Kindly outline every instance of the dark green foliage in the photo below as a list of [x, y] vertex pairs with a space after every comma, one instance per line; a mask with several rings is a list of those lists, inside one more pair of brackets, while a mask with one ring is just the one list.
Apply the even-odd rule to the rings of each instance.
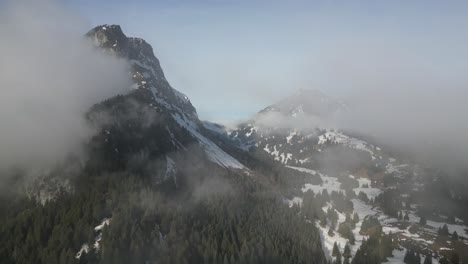
[[354, 224], [357, 224], [359, 221], [359, 215], [355, 212], [353, 215], [353, 220]]
[[[106, 188], [90, 185], [86, 192], [63, 196], [58, 200], [42, 206], [27, 200], [19, 200], [13, 204], [4, 202], [1, 209], [9, 215], [2, 222], [0, 233], [1, 250], [0, 257], [2, 263], [75, 263], [74, 256], [83, 243], [93, 239], [93, 227], [101, 222], [103, 215], [112, 216], [111, 224], [104, 229], [101, 250], [96, 254], [92, 253], [82, 255], [81, 263], [157, 263], [217, 263], [221, 261], [228, 263], [313, 263], [324, 263], [318, 231], [293, 210], [289, 208], [274, 194], [265, 192], [241, 195], [217, 195], [180, 205], [173, 204], [157, 191], [152, 190], [140, 177], [112, 174], [104, 181], [108, 191], [104, 194], [99, 191]], [[24, 210], [16, 210], [19, 206]]]
[[340, 212], [341, 213], [351, 213], [353, 210], [353, 204], [348, 197], [345, 196], [343, 192], [332, 192], [330, 196], [330, 200], [331, 200], [336, 210]]
[[440, 236], [447, 237], [449, 234], [448, 226], [445, 224], [440, 228], [439, 226], [438, 235]]
[[444, 256], [439, 260], [439, 264], [449, 264], [449, 262]]
[[397, 218], [398, 216], [398, 210], [399, 210], [401, 206], [401, 202], [400, 195], [396, 190], [392, 189], [387, 189], [389, 190], [386, 190], [375, 199], [375, 202], [383, 209], [384, 213], [390, 216]]
[[351, 224], [349, 223], [344, 222], [340, 224], [338, 228], [338, 233], [345, 238], [348, 239], [350, 244], [353, 245], [354, 245], [355, 241], [354, 235], [352, 231]]
[[406, 212], [403, 218], [404, 221], [409, 221], [409, 217], [408, 212]]
[[379, 236], [381, 235], [371, 235], [368, 240], [364, 240], [361, 246], [357, 251], [352, 261], [353, 264], [363, 264], [361, 263], [370, 264], [379, 264], [386, 260], [388, 257], [392, 256], [392, 251], [393, 249], [391, 241], [392, 241], [391, 237], [388, 235]]
[[351, 256], [351, 250], [348, 244], [346, 244], [344, 248], [343, 255], [345, 258], [350, 258]]
[[302, 206], [301, 210], [305, 217], [310, 220], [321, 220], [319, 221], [325, 225], [326, 223], [326, 216], [322, 209], [326, 202], [322, 199], [322, 195], [319, 194], [315, 196], [313, 192], [309, 190], [305, 193], [304, 193]]
[[431, 255], [427, 255], [425, 258], [425, 259], [423, 263], [424, 264], [432, 264], [433, 262], [432, 260], [432, 256]]
[[338, 220], [338, 214], [333, 207], [329, 207], [327, 210], [327, 217], [331, 223], [331, 228], [334, 230], [337, 224]]
[[370, 215], [366, 217], [365, 218], [362, 223], [360, 233], [380, 236], [380, 235], [382, 232], [382, 227], [379, 220], [374, 216]]
[[427, 221], [425, 217], [423, 216], [421, 216], [419, 223], [419, 224], [423, 226], [427, 224]]
[[407, 250], [405, 254], [404, 261], [404, 263], [411, 264], [419, 264], [421, 263], [421, 259], [419, 254], [411, 250]]
[[379, 245], [380, 247], [379, 239], [373, 236], [371, 236], [368, 240], [364, 240], [361, 246], [357, 251], [352, 261], [353, 264], [369, 263], [370, 264], [380, 264], [382, 260], [381, 256], [380, 255]]
[[335, 242], [333, 246], [332, 252], [332, 256], [337, 257], [335, 256], [341, 255], [340, 251], [336, 242]]
[[459, 264], [460, 262], [460, 258], [457, 252], [455, 251], [453, 251], [451, 257], [451, 263], [454, 264]]

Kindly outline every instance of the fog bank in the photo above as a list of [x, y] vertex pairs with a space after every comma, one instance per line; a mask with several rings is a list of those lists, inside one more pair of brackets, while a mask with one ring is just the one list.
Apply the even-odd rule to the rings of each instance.
[[123, 61], [110, 57], [95, 49], [83, 38], [89, 26], [76, 15], [60, 5], [60, 1], [34, 1], [11, 1], [1, 4], [0, 13], [0, 34], [2, 38], [0, 45], [0, 122], [1, 126], [0, 141], [0, 168], [12, 166], [47, 166], [60, 160], [69, 153], [79, 153], [81, 144], [93, 133], [85, 123], [83, 115], [92, 104], [116, 94], [124, 92], [128, 83], [126, 65]]

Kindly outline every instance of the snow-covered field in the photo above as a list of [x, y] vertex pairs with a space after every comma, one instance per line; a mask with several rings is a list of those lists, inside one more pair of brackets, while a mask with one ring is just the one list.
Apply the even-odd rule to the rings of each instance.
[[[359, 187], [358, 188], [354, 188], [353, 190], [357, 196], [360, 192], [361, 192], [365, 193], [369, 199], [374, 199], [383, 192], [380, 189], [371, 187], [371, 182], [369, 179], [365, 178], [358, 178], [356, 179], [359, 183]], [[355, 179], [355, 177], [351, 175], [348, 175], [352, 178]]]
[[[364, 237], [359, 233], [363, 221], [366, 216], [373, 215], [379, 219], [384, 233], [389, 233], [398, 234], [401, 241], [409, 240], [416, 241], [425, 247], [435, 243], [426, 235], [415, 233], [409, 231], [411, 224], [418, 224], [420, 220], [416, 215], [414, 211], [408, 211], [409, 221], [405, 228], [399, 228], [397, 224], [399, 220], [386, 215], [379, 209], [371, 206], [358, 199], [352, 199], [354, 212], [358, 214], [359, 220], [353, 232], [355, 239], [355, 245], [349, 245], [353, 256], [362, 243]], [[287, 166], [290, 168], [315, 175], [319, 175], [323, 182], [320, 186], [308, 183], [302, 187], [302, 193], [310, 190], [317, 194], [325, 190], [330, 193], [334, 191], [343, 191], [340, 188], [341, 184], [337, 178], [328, 176], [314, 170], [299, 167]], [[330, 228], [330, 223], [323, 227], [317, 221], [316, 225], [319, 229], [321, 235], [323, 247], [326, 254], [331, 261], [331, 254], [335, 241], [342, 252], [348, 240], [335, 231], [331, 237], [328, 233]], [[356, 178], [359, 183], [359, 188], [352, 189], [357, 193], [362, 192], [367, 194], [369, 198], [375, 198], [383, 191], [379, 189], [371, 187], [371, 181], [366, 178]], [[393, 257], [389, 258], [387, 263], [403, 263], [403, 259], [406, 251], [404, 250], [394, 250]], [[438, 228], [444, 225], [444, 223], [428, 220], [425, 230], [430, 234], [435, 235]], [[447, 224], [450, 233], [455, 231], [459, 234], [465, 234], [466, 226], [461, 224]], [[302, 202], [302, 197], [296, 197], [288, 201], [290, 206], [295, 204], [301, 206]], [[345, 216], [337, 211], [338, 217], [338, 222], [337, 226], [345, 221]], [[331, 205], [329, 204], [322, 209], [325, 213]], [[432, 263], [438, 263], [435, 258]], [[356, 177], [350, 175], [351, 179]]]
[[367, 152], [372, 156], [375, 156], [373, 151], [372, 148], [375, 148], [374, 147], [363, 141], [358, 139], [347, 136], [339, 132], [335, 132], [329, 131], [319, 136], [318, 144], [320, 145], [329, 142], [337, 144], [341, 144], [351, 148]]

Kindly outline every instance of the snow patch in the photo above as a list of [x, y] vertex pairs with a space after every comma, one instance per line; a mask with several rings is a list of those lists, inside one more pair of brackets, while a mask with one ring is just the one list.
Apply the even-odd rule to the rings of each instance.
[[374, 156], [374, 154], [372, 150], [368, 147], [368, 143], [365, 142], [361, 140], [359, 140], [355, 138], [349, 137], [339, 132], [333, 132], [329, 131], [319, 136], [318, 145], [321, 145], [326, 143], [329, 142], [336, 144], [341, 144], [351, 148], [367, 152], [372, 156]]
[[238, 161], [234, 158], [225, 152], [210, 140], [202, 135], [198, 130], [198, 126], [194, 122], [187, 118], [183, 114], [177, 113], [173, 113], [172, 115], [176, 122], [182, 127], [188, 130], [199, 142], [204, 149], [210, 160], [226, 168], [245, 169], [245, 166]]

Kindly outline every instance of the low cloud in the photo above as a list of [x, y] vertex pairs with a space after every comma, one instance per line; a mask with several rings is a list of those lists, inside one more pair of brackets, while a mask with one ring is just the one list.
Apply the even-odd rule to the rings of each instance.
[[34, 1], [10, 1], [1, 5], [0, 18], [0, 34], [2, 38], [0, 45], [0, 87], [1, 91], [0, 102], [0, 121], [2, 129], [0, 135], [0, 169], [12, 166], [48, 166], [60, 160], [69, 153], [79, 153], [81, 144], [94, 132], [86, 125], [84, 114], [93, 104], [109, 97], [123, 92], [128, 88], [127, 65], [121, 60], [111, 57], [96, 49], [83, 36], [89, 28], [78, 16], [61, 6], [59, 1]]
[[[409, 153], [422, 160], [439, 165], [465, 165], [468, 159], [468, 123], [464, 121], [464, 116], [468, 111], [466, 100], [468, 96], [468, 80], [465, 73], [468, 63], [468, 54], [459, 42], [452, 44], [453, 40], [447, 37], [427, 48], [424, 39], [419, 40], [410, 36], [404, 39], [380, 38], [370, 36], [340, 43], [321, 55], [315, 63], [320, 64], [321, 68], [309, 81], [310, 87], [324, 91], [346, 103], [348, 110], [341, 112], [337, 119], [332, 122], [339, 128], [374, 137], [377, 141], [398, 151]], [[445, 48], [444, 56], [433, 47]], [[462, 42], [468, 43], [468, 39], [460, 38]]]

